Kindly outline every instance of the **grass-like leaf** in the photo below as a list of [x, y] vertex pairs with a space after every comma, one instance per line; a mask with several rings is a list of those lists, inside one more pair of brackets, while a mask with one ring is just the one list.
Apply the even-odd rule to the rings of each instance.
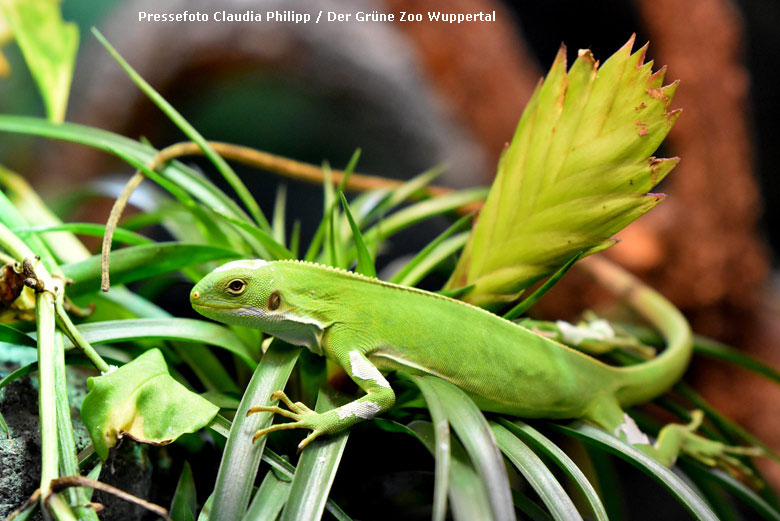
[[451, 445], [450, 426], [446, 411], [446, 406], [442, 401], [433, 384], [426, 379], [417, 379], [415, 382], [419, 388], [425, 400], [431, 416], [434, 436], [433, 452], [435, 460], [435, 473], [432, 520], [437, 521], [442, 521], [446, 518], [447, 498], [451, 465]]
[[280, 183], [277, 188], [272, 225], [273, 234], [272, 235], [276, 242], [283, 246], [285, 245], [285, 222], [287, 195], [287, 187], [285, 183]]
[[250, 223], [217, 211], [211, 213], [218, 219], [223, 219], [246, 234], [261, 247], [254, 246], [255, 253], [263, 257], [279, 260], [294, 258], [292, 252], [286, 248], [283, 244], [275, 239], [273, 235]]
[[0, 342], [14, 345], [18, 345], [36, 348], [35, 339], [25, 333], [5, 324], [0, 324]]
[[717, 517], [704, 500], [691, 489], [688, 485], [670, 470], [653, 459], [627, 443], [593, 426], [580, 422], [576, 422], [569, 426], [550, 423], [554, 429], [598, 447], [625, 460], [642, 471], [662, 485], [697, 519], [701, 521], [718, 521]]
[[175, 521], [194, 521], [197, 511], [197, 497], [194, 478], [189, 463], [185, 461], [174, 493], [169, 511], [171, 518]]
[[214, 165], [246, 206], [258, 225], [265, 231], [271, 233], [271, 227], [253, 196], [225, 160], [214, 151], [202, 135], [171, 105], [158, 93], [126, 62], [97, 29], [93, 28], [92, 31], [95, 36], [133, 81], [177, 126], [188, 138], [200, 146], [206, 156]]
[[[453, 517], [457, 521], [465, 521], [480, 520], [489, 521], [502, 519], [493, 514], [488, 493], [476, 469], [462, 445], [457, 439], [451, 439], [451, 463], [449, 477], [449, 494]], [[435, 442], [434, 428], [432, 424], [424, 421], [416, 421], [409, 424], [409, 429], [415, 433], [416, 437], [422, 441], [431, 454], [435, 453]]]
[[[23, 177], [18, 174], [0, 166], [0, 182], [5, 187], [8, 198], [13, 204], [20, 214], [31, 226], [52, 226], [61, 225], [62, 221], [56, 215], [44, 202]], [[81, 260], [89, 256], [89, 251], [73, 234], [65, 232], [46, 233], [41, 239], [54, 255], [59, 262], [71, 262]]]
[[278, 517], [288, 499], [290, 492], [290, 481], [278, 478], [274, 470], [270, 469], [266, 474], [258, 490], [255, 494], [246, 513], [241, 521], [275, 521]]
[[[289, 497], [281, 516], [281, 521], [316, 521], [320, 519], [325, 508], [329, 493], [345, 447], [349, 436], [349, 431], [344, 431], [334, 435], [314, 440], [304, 451], [299, 461], [291, 484]], [[318, 398], [315, 410], [319, 412], [324, 412], [332, 409], [344, 403], [321, 391]]]
[[507, 476], [501, 455], [490, 427], [479, 409], [463, 391], [447, 381], [431, 376], [413, 376], [409, 379], [416, 384], [424, 379], [431, 391], [436, 393], [446, 416], [461, 441], [477, 471], [487, 492], [493, 514], [496, 519], [509, 520], [516, 519]]
[[[105, 232], [105, 225], [93, 223], [63, 223], [65, 224], [34, 226], [23, 228], [17, 228], [13, 230], [16, 233], [22, 235], [33, 233], [38, 234], [65, 231], [76, 234], [98, 237], [102, 237]], [[120, 228], [116, 228], [114, 232], [114, 238], [117, 242], [132, 245], [151, 244], [152, 240], [134, 232]]]
[[[212, 246], [193, 244], [171, 243], [157, 243], [149, 245], [133, 246], [118, 250], [112, 254], [111, 276], [115, 283], [125, 283], [149, 278], [153, 276], [172, 272], [184, 267], [220, 259], [231, 259], [239, 256], [236, 252]], [[101, 265], [100, 255], [95, 255], [86, 260], [64, 265], [62, 269], [66, 276], [75, 282], [69, 288], [69, 294], [76, 295], [96, 290], [100, 287]]]
[[407, 280], [407, 276], [411, 280], [418, 277], [410, 275], [418, 270], [420, 265], [427, 263], [430, 264], [429, 258], [438, 247], [446, 240], [456, 233], [462, 231], [472, 220], [475, 214], [468, 214], [461, 217], [420, 251], [389, 280], [391, 282], [403, 285], [412, 285]]
[[680, 464], [693, 476], [712, 481], [743, 501], [753, 509], [764, 519], [771, 521], [780, 521], [780, 512], [772, 506], [746, 485], [720, 470], [706, 468], [698, 462], [692, 461], [686, 461]]
[[633, 38], [599, 68], [590, 51], [583, 50], [567, 74], [565, 48], [561, 48], [546, 79], [538, 86], [523, 114], [511, 143], [500, 160], [497, 175], [469, 242], [449, 282], [448, 287], [476, 286], [464, 299], [485, 306], [514, 301], [522, 291], [535, 281], [553, 272], [581, 250], [591, 253], [612, 245], [610, 237], [659, 203], [664, 196], [648, 193], [677, 164], [677, 159], [661, 160], [649, 156], [661, 144], [680, 112], [669, 110], [677, 82], [663, 88], [664, 68], [653, 74], [652, 63], [643, 64], [646, 46], [632, 54]]
[[[150, 146], [120, 135], [103, 130], [71, 123], [54, 124], [43, 119], [23, 116], [0, 115], [0, 131], [12, 132], [63, 140], [93, 147], [117, 156], [123, 159], [132, 158], [134, 168], [144, 165], [159, 152]], [[182, 188], [205, 205], [210, 208], [240, 219], [248, 220], [246, 213], [232, 200], [203, 175], [177, 161], [173, 161], [159, 170], [161, 175], [175, 185]]]
[[576, 464], [556, 445], [531, 426], [519, 420], [512, 422], [504, 418], [499, 418], [498, 422], [515, 435], [552, 460], [578, 487], [589, 504], [591, 509], [597, 520], [602, 521], [608, 521], [607, 513], [598, 495], [590, 482]]
[[272, 413], [259, 413], [247, 416], [248, 409], [253, 406], [269, 404], [271, 393], [284, 388], [301, 350], [277, 341], [273, 341], [254, 373], [245, 391], [231, 427], [220, 465], [213, 494], [214, 498], [209, 517], [210, 521], [233, 521], [241, 519], [248, 507], [253, 485], [267, 437], [260, 438], [255, 444], [251, 441], [256, 430], [270, 426], [273, 418]]
[[253, 354], [238, 336], [225, 326], [197, 319], [169, 318], [151, 318], [147, 319], [127, 319], [88, 323], [77, 327], [87, 341], [93, 344], [120, 342], [149, 339], [158, 339], [177, 340], [189, 342], [199, 342], [220, 347], [237, 355], [251, 368], [256, 367], [256, 362], [253, 358]]
[[571, 521], [582, 520], [581, 516], [561, 485], [544, 463], [526, 444], [504, 427], [496, 423], [491, 423], [491, 427], [501, 450], [516, 467], [526, 479], [539, 496], [554, 518], [559, 521]]
[[357, 261], [356, 272], [369, 277], [376, 278], [376, 272], [372, 258], [366, 246], [359, 228], [350, 212], [349, 205], [343, 193], [339, 190], [338, 194], [346, 217], [352, 232], [353, 238], [357, 251]]
[[551, 276], [537, 289], [530, 295], [515, 306], [502, 317], [510, 321], [522, 315], [544, 296], [582, 256], [584, 252], [578, 253], [568, 261]]

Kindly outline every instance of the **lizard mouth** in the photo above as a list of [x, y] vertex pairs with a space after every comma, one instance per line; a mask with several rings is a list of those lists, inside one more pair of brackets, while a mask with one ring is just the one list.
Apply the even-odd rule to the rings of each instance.
[[233, 310], [237, 309], [241, 306], [235, 304], [231, 304], [209, 303], [208, 304], [200, 302], [191, 302], [192, 308], [201, 308], [221, 310]]

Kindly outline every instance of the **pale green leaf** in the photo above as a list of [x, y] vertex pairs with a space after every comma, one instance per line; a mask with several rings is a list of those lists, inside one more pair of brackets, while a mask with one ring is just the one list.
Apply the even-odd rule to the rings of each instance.
[[48, 118], [57, 124], [64, 121], [79, 37], [78, 28], [74, 23], [67, 23], [62, 20], [59, 3], [51, 0], [1, 0], [0, 5], [0, 12], [12, 30], [45, 103]]
[[89, 392], [82, 405], [81, 416], [95, 447], [95, 452], [105, 461], [109, 449], [115, 445], [120, 438], [127, 436], [137, 441], [159, 445], [171, 443], [183, 434], [194, 432], [207, 425], [218, 412], [218, 407], [190, 391], [171, 377], [161, 353], [158, 349], [151, 349], [131, 362], [108, 374], [88, 379]]

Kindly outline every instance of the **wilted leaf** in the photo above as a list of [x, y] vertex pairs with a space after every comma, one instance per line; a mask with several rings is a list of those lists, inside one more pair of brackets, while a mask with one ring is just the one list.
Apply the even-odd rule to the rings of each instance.
[[545, 81], [539, 85], [524, 111], [513, 139], [499, 162], [497, 176], [468, 243], [447, 286], [451, 288], [475, 285], [463, 299], [482, 306], [513, 301], [533, 282], [553, 272], [579, 252], [591, 253], [612, 246], [611, 236], [658, 204], [664, 195], [647, 193], [677, 164], [678, 158], [658, 159], [649, 156], [660, 144], [679, 115], [679, 110], [669, 110], [677, 82], [662, 88], [664, 69], [652, 74], [652, 62], [643, 64], [646, 46], [632, 54], [633, 38], [599, 68], [590, 51], [582, 50], [567, 75], [565, 47], [561, 49]]
[[49, 119], [57, 123], [64, 120], [79, 37], [77, 25], [70, 23], [66, 23], [62, 20], [59, 3], [51, 0], [0, 0], [0, 12], [11, 29], [42, 95]]
[[98, 455], [104, 460], [108, 455], [108, 450], [116, 444], [119, 438], [126, 436], [141, 442], [162, 445], [170, 443], [183, 434], [194, 432], [207, 425], [218, 412], [218, 407], [187, 389], [170, 376], [161, 353], [158, 349], [151, 349], [134, 360], [111, 373], [88, 379], [89, 394], [84, 400], [81, 411], [83, 421], [89, 432]]

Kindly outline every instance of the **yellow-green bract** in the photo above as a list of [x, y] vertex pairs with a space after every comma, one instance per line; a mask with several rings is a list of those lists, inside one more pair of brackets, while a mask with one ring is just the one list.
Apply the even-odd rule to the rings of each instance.
[[525, 288], [553, 272], [579, 252], [591, 253], [614, 245], [613, 235], [658, 204], [665, 196], [648, 192], [660, 182], [678, 162], [678, 158], [660, 159], [651, 156], [672, 127], [681, 111], [669, 109], [678, 82], [663, 87], [665, 68], [652, 73], [652, 62], [643, 63], [647, 45], [632, 54], [633, 38], [600, 67], [588, 50], [582, 51], [567, 74], [565, 48], [561, 48], [546, 79], [540, 83], [524, 111], [512, 141], [499, 162], [497, 176], [468, 243], [448, 283], [447, 288], [474, 286], [462, 299], [484, 307], [514, 301]]

